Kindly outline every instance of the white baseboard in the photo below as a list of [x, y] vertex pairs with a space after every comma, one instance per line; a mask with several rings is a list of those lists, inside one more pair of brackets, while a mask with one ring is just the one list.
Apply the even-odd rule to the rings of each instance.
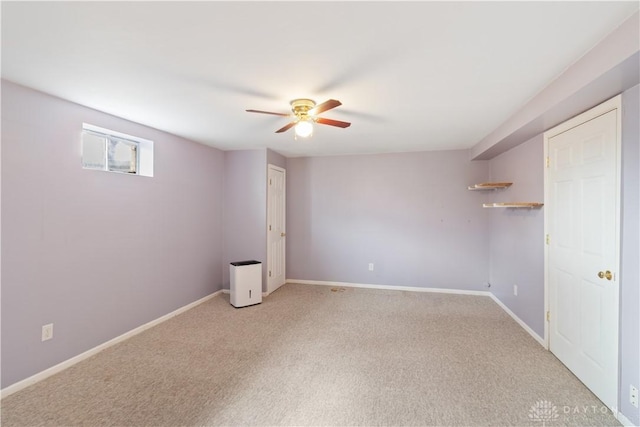
[[618, 412], [616, 417], [621, 424], [626, 427], [638, 427], [629, 420], [629, 419], [625, 417], [622, 413]]
[[491, 292], [483, 291], [463, 290], [440, 288], [429, 288], [405, 286], [392, 286], [386, 285], [366, 284], [343, 282], [316, 281], [314, 280], [305, 280], [287, 279], [286, 283], [297, 284], [319, 285], [326, 286], [336, 286], [358, 288], [401, 291], [422, 292], [428, 292], [454, 294], [484, 296], [489, 296]]
[[439, 288], [427, 288], [417, 287], [364, 284], [344, 282], [335, 282], [308, 280], [287, 279], [287, 283], [332, 286], [375, 289], [386, 290], [392, 290], [418, 292], [428, 292], [454, 294], [467, 295], [486, 296], [490, 297], [526, 331], [539, 343], [546, 348], [545, 341], [490, 292], [486, 291], [462, 290]]
[[171, 312], [161, 317], [151, 321], [110, 340], [80, 354], [36, 374], [9, 386], [0, 391], [0, 400], [27, 387], [45, 379], [66, 369], [96, 354], [105, 349], [123, 341], [184, 312], [221, 294], [222, 289]]
[[514, 313], [501, 301], [497, 298], [494, 294], [490, 293], [490, 297], [508, 314], [526, 331], [541, 345], [546, 349], [547, 347], [545, 340], [536, 333], [521, 319]]

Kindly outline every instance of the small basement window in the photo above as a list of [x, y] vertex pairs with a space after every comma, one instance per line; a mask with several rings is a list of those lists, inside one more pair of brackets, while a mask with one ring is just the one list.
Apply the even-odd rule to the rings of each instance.
[[153, 176], [153, 141], [146, 140], [141, 138], [128, 135], [84, 123], [82, 137], [82, 160], [83, 168], [90, 169], [147, 176]]

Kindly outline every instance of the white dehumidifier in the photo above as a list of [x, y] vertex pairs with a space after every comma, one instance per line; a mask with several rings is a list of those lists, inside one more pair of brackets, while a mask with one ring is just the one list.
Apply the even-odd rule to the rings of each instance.
[[249, 261], [232, 262], [230, 265], [230, 304], [237, 308], [258, 304], [262, 302], [262, 265], [260, 261], [251, 260]]

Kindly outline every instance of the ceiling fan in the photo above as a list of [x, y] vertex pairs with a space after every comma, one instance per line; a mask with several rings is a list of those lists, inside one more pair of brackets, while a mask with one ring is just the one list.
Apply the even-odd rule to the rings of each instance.
[[321, 124], [344, 128], [349, 127], [352, 123], [318, 117], [319, 114], [343, 104], [340, 101], [332, 99], [317, 105], [314, 100], [301, 98], [303, 99], [296, 99], [290, 102], [292, 113], [282, 113], [248, 109], [247, 112], [267, 114], [282, 116], [287, 117], [292, 117], [292, 121], [288, 124], [276, 131], [276, 133], [281, 133], [286, 131], [295, 126], [295, 132], [296, 136], [307, 137], [313, 133], [313, 123]]

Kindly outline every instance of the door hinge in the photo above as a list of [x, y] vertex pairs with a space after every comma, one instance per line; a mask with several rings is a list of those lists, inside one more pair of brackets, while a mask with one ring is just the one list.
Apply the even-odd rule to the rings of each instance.
[[550, 158], [548, 155], [546, 158], [546, 167], [549, 168], [550, 166]]
[[269, 185], [272, 185], [272, 179], [269, 179]]
[[547, 245], [551, 244], [550, 243], [550, 238], [549, 234], [546, 234], [546, 238], [545, 240]]
[[548, 323], [550, 320], [550, 311], [547, 311], [546, 314], [546, 319]]
[[272, 229], [272, 227], [270, 224], [269, 226], [269, 231], [273, 230]]
[[271, 271], [269, 271], [269, 277], [271, 277]]

